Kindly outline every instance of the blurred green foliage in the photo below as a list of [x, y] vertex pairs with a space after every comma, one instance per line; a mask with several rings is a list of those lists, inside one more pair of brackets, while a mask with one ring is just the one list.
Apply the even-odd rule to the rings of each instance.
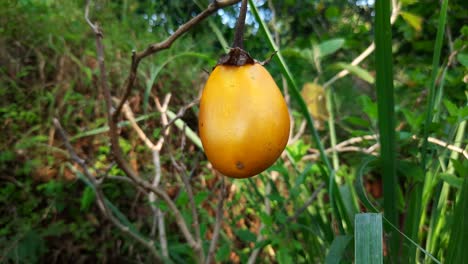
[[[103, 98], [98, 88], [98, 73], [94, 35], [84, 20], [84, 1], [46, 0], [0, 0], [0, 146], [0, 263], [135, 262], [150, 262], [151, 258], [143, 247], [117, 230], [98, 210], [93, 189], [80, 180], [52, 126], [51, 119], [57, 116], [73, 139], [72, 144], [98, 176], [123, 176], [110, 157]], [[323, 164], [318, 161], [310, 135], [306, 133], [287, 147], [286, 156], [261, 175], [248, 180], [228, 181], [232, 191], [225, 205], [224, 224], [215, 258], [217, 262], [246, 264], [254, 249], [261, 249], [258, 263], [351, 263], [354, 256], [352, 234], [338, 234], [337, 224], [332, 217], [329, 194], [322, 184], [327, 178]], [[455, 232], [466, 232], [460, 226], [453, 230], [449, 228], [465, 215], [460, 204], [465, 204], [467, 159], [442, 146], [430, 144], [430, 150], [436, 152], [426, 175], [421, 169], [419, 144], [411, 136], [422, 134], [433, 52], [440, 7], [438, 1], [400, 0], [402, 13], [393, 26], [395, 106], [398, 131], [399, 189], [397, 205], [403, 219], [412, 207], [412, 191], [415, 184], [424, 183], [423, 202], [426, 210], [419, 220], [421, 231], [431, 227], [436, 204], [448, 204], [447, 214], [440, 216], [444, 221], [437, 231], [440, 237], [431, 240], [432, 230], [420, 232], [418, 243], [441, 261], [454, 259], [458, 253], [450, 248], [467, 240]], [[372, 85], [375, 76], [374, 57], [370, 56], [355, 68], [349, 63], [373, 41], [373, 6], [364, 1], [315, 0], [311, 1], [257, 1], [262, 17], [279, 39], [278, 44], [298, 84], [313, 82], [323, 84], [344, 68], [353, 73], [330, 86], [338, 142], [376, 133], [378, 121], [375, 89]], [[232, 27], [239, 9], [237, 5], [219, 11], [176, 41], [171, 48], [143, 60], [129, 103], [138, 117], [143, 117], [139, 124], [156, 141], [161, 135], [161, 127], [152, 97], [173, 93], [170, 108], [173, 112], [196, 98], [216, 60], [225, 51], [221, 39], [232, 40]], [[128, 72], [132, 50], [142, 51], [150, 44], [164, 40], [182, 24], [206, 7], [209, 1], [91, 0], [90, 12], [92, 21], [97, 21], [103, 26], [106, 63], [112, 95], [119, 97]], [[466, 146], [466, 136], [458, 136], [468, 116], [466, 91], [468, 27], [466, 23], [466, 5], [463, 0], [450, 1], [445, 42], [443, 46], [437, 110], [430, 131], [432, 136], [460, 148]], [[186, 166], [186, 173], [191, 175], [205, 252], [209, 246], [216, 205], [217, 176], [209, 169], [201, 150], [189, 140], [181, 149], [182, 134], [171, 132], [161, 156], [163, 181], [190, 227], [193, 222], [186, 192], [171, 161], [171, 155]], [[340, 166], [335, 175], [344, 204], [342, 214], [352, 219], [356, 213], [371, 210], [362, 204], [355, 183], [361, 181], [374, 207], [382, 208], [380, 164], [376, 163], [360, 172], [360, 165], [372, 152], [349, 150], [339, 154]], [[151, 232], [152, 218], [150, 203], [145, 196], [124, 182], [106, 179], [103, 190], [115, 214], [147, 237]], [[120, 143], [127, 157], [145, 179], [151, 180], [154, 170], [150, 152], [123, 123]], [[156, 206], [165, 213], [170, 258], [177, 263], [187, 263], [195, 257], [178, 231], [166, 204], [157, 199]], [[275, 51], [269, 49], [254, 17], [248, 15], [245, 48], [258, 60], [264, 60]], [[197, 127], [197, 106], [184, 115], [184, 123], [195, 131]], [[268, 68], [281, 88], [285, 90], [279, 65], [270, 62]], [[293, 102], [291, 112], [296, 124], [295, 133], [303, 120]], [[368, 150], [376, 141], [364, 140], [352, 146]], [[328, 128], [321, 133], [325, 147], [330, 148]], [[438, 201], [444, 184], [449, 186], [446, 198]], [[402, 238], [402, 247], [412, 247], [411, 243]], [[315, 198], [309, 206], [301, 208], [311, 197]], [[220, 30], [221, 36], [214, 33], [212, 23]], [[426, 256], [419, 254], [415, 257], [422, 262]], [[265, 240], [258, 240], [259, 232]]]

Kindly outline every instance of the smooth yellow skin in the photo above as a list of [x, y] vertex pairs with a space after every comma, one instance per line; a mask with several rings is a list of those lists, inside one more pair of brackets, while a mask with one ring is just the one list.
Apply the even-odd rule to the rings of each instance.
[[244, 178], [253, 176], [263, 171], [273, 164], [283, 151], [287, 143], [290, 129], [290, 120], [287, 106], [283, 97], [275, 82], [269, 73], [262, 65], [256, 63], [242, 66], [234, 66], [218, 65], [211, 74], [204, 88], [200, 103], [199, 122], [199, 133], [206, 154], [213, 167], [226, 176], [237, 178]]

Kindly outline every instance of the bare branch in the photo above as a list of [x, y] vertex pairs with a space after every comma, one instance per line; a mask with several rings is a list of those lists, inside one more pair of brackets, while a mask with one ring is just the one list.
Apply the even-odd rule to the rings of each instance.
[[[379, 138], [377, 134], [358, 137], [354, 137], [341, 142], [334, 147], [336, 148], [329, 148], [324, 151], [327, 153], [334, 151], [341, 152], [361, 152], [376, 155], [375, 151], [381, 146], [377, 143], [374, 143], [371, 147], [367, 148], [362, 148], [354, 146], [350, 146], [366, 141], [375, 141]], [[462, 154], [468, 160], [468, 151], [460, 147], [448, 143], [436, 138], [432, 137], [428, 137], [428, 142], [437, 145], [441, 146], [450, 150]], [[316, 160], [319, 156], [318, 151], [314, 149], [309, 149], [315, 153], [307, 155], [303, 158], [306, 160]], [[412, 139], [416, 140], [418, 137], [413, 134]]]
[[193, 27], [218, 10], [223, 8], [235, 4], [241, 0], [226, 0], [224, 1], [213, 1], [206, 9], [196, 16], [184, 24], [179, 27], [172, 35], [162, 42], [149, 45], [144, 51], [137, 53], [133, 51], [132, 59], [129, 76], [128, 76], [124, 87], [125, 93], [113, 116], [113, 120], [116, 121], [124, 104], [130, 95], [136, 78], [137, 72], [138, 67], [141, 60], [146, 57], [162, 50], [170, 48], [174, 41], [176, 40]]
[[62, 139], [66, 148], [70, 155], [71, 160], [77, 163], [82, 169], [83, 173], [93, 186], [96, 194], [96, 201], [102, 213], [110, 220], [112, 224], [125, 234], [131, 237], [144, 246], [149, 250], [156, 261], [161, 262], [161, 258], [155, 248], [153, 240], [147, 240], [141, 237], [133, 232], [125, 225], [120, 222], [110, 211], [106, 204], [104, 195], [101, 190], [99, 185], [94, 176], [90, 173], [89, 169], [84, 160], [79, 157], [72, 146], [65, 131], [62, 127], [58, 119], [54, 118], [53, 121], [55, 127], [59, 135]]
[[[113, 116], [114, 111], [112, 105], [112, 99], [107, 81], [108, 81], [105, 65], [104, 56], [104, 48], [102, 44], [102, 40], [103, 36], [99, 27], [96, 23], [93, 29], [96, 36], [96, 46], [100, 72], [100, 85], [104, 95], [106, 104], [107, 119], [109, 128], [109, 134], [111, 145], [112, 153], [117, 164], [122, 171], [135, 182], [135, 184], [148, 191], [153, 192], [167, 203], [169, 209], [173, 214], [176, 220], [177, 225], [190, 246], [197, 248], [198, 246], [188, 228], [180, 212], [177, 208], [175, 204], [165, 191], [159, 187], [154, 187], [148, 182], [140, 178], [136, 172], [135, 172], [124, 158], [118, 140], [119, 137], [117, 123]], [[136, 74], [136, 66], [132, 63], [132, 68], [131, 73]], [[120, 103], [121, 107], [122, 107], [126, 100], [122, 100]]]
[[162, 130], [163, 132], [167, 130], [174, 122], [183, 117], [186, 111], [192, 107], [198, 104], [200, 100], [200, 98], [197, 98], [188, 104], [184, 106], [178, 111], [177, 115], [173, 118], [164, 126]]
[[195, 235], [198, 247], [193, 249], [198, 253], [200, 263], [205, 262], [205, 258], [203, 250], [202, 245], [198, 215], [193, 192], [192, 188], [190, 184], [188, 175], [186, 173], [186, 169], [184, 165], [178, 163], [171, 154], [171, 160], [174, 167], [178, 170], [183, 183], [187, 193], [189, 199], [189, 203], [191, 208], [193, 221], [193, 227], [195, 231]]

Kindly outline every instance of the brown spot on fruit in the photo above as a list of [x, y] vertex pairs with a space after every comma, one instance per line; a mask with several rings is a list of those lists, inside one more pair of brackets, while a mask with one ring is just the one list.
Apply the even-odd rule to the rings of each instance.
[[244, 165], [241, 161], [237, 161], [236, 163], [236, 167], [240, 170], [244, 169]]

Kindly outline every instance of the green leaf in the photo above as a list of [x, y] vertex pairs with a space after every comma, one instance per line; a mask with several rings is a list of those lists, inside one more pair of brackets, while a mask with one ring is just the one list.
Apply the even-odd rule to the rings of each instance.
[[326, 56], [334, 53], [342, 47], [345, 41], [343, 38], [335, 38], [337, 39], [333, 39], [325, 41], [319, 44], [319, 49], [320, 55], [319, 53], [318, 57], [322, 58]]
[[277, 259], [278, 263], [283, 264], [289, 264], [294, 263], [292, 256], [290, 254], [289, 250], [285, 247], [281, 247], [277, 252]]
[[83, 192], [81, 200], [80, 210], [83, 211], [88, 211], [92, 203], [94, 202], [95, 198], [95, 194], [94, 190], [90, 186], [86, 186]]
[[[375, 33], [374, 37], [375, 45], [375, 59], [376, 81], [375, 88], [377, 92], [379, 140], [380, 144], [380, 159], [382, 161], [382, 172], [384, 203], [384, 210], [386, 218], [395, 226], [398, 221], [398, 210], [397, 199], [398, 185], [396, 173], [396, 153], [395, 126], [395, 113], [393, 77], [392, 38], [392, 33], [390, 21], [390, 0], [380, 0], [375, 2]], [[388, 249], [390, 258], [390, 262], [395, 262], [399, 246], [399, 240], [398, 231], [389, 229], [390, 233], [388, 241]], [[382, 237], [378, 238], [381, 242]], [[382, 261], [380, 258], [379, 262], [373, 262], [378, 263]]]
[[459, 53], [457, 56], [458, 63], [459, 61], [463, 66], [468, 67], [468, 54], [464, 53]]
[[230, 255], [231, 250], [229, 244], [225, 243], [226, 244], [221, 245], [217, 251], [215, 257], [216, 261], [219, 262], [223, 262], [227, 261]]
[[382, 229], [382, 215], [378, 213], [366, 213], [362, 214], [357, 214], [355, 217], [355, 262], [362, 264], [374, 264], [383, 263]]
[[420, 166], [420, 165], [415, 164], [405, 161], [399, 161], [398, 164], [398, 171], [407, 178], [412, 179], [419, 182], [423, 182], [424, 180], [424, 172]]
[[418, 2], [418, 0], [401, 0], [401, 3], [404, 5], [410, 5]]
[[181, 191], [179, 195], [176, 199], [176, 204], [179, 206], [184, 206], [188, 204], [189, 200], [188, 195], [186, 191]]
[[366, 70], [360, 67], [360, 66], [348, 64], [349, 63], [336, 63], [336, 66], [342, 69], [346, 69], [347, 70], [351, 73], [362, 79], [367, 82], [371, 84], [375, 83], [373, 82], [375, 81], [373, 76]]
[[235, 231], [236, 234], [242, 241], [247, 242], [255, 242], [257, 238], [256, 239], [256, 235], [247, 229], [242, 229]]
[[446, 99], [444, 99], [443, 102], [447, 110], [451, 116], [457, 116], [458, 114], [458, 109], [456, 105], [450, 101]]
[[200, 205], [203, 201], [205, 201], [208, 196], [209, 196], [209, 192], [205, 191], [201, 191], [197, 193], [194, 197], [195, 203], [196, 205]]
[[446, 182], [451, 186], [460, 189], [462, 188], [463, 178], [456, 177], [455, 175], [447, 173], [442, 173], [438, 176], [444, 181]]
[[350, 235], [340, 235], [336, 236], [332, 243], [330, 247], [330, 249], [326, 257], [325, 262], [327, 264], [339, 264], [345, 252], [345, 250], [352, 238], [352, 236]]
[[403, 19], [412, 27], [417, 31], [419, 32], [422, 30], [422, 26], [423, 18], [419, 16], [412, 13], [407, 12], [403, 11], [400, 11], [400, 13]]
[[369, 117], [372, 121], [376, 121], [378, 117], [378, 107], [376, 103], [372, 101], [370, 97], [366, 95], [360, 95], [358, 99], [363, 108], [364, 111]]

